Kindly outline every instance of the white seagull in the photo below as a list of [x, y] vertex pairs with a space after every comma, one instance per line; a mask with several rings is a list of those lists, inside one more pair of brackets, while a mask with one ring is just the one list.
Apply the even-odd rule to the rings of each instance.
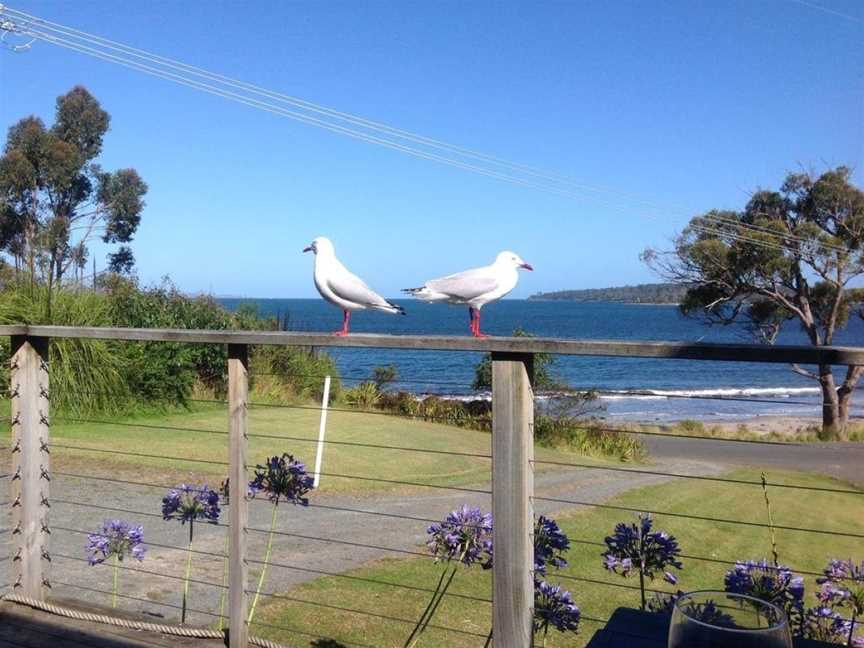
[[334, 247], [331, 241], [325, 237], [317, 237], [302, 252], [315, 252], [314, 275], [314, 283], [321, 296], [327, 301], [343, 309], [343, 324], [341, 330], [336, 332], [336, 336], [346, 336], [349, 332], [350, 313], [354, 311], [369, 309], [404, 315], [405, 311], [402, 307], [388, 301], [369, 288], [362, 280], [348, 270], [336, 257]]
[[470, 331], [474, 337], [488, 337], [480, 331], [480, 313], [482, 306], [506, 296], [518, 283], [518, 267], [531, 271], [533, 267], [512, 251], [503, 251], [498, 254], [496, 260], [490, 265], [427, 281], [422, 287], [402, 290], [405, 292], [430, 303], [445, 302], [452, 304], [469, 305]]

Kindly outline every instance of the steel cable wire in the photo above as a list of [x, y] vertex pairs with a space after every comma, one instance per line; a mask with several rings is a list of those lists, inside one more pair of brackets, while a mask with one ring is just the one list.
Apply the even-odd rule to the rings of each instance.
[[[228, 589], [227, 585], [194, 579], [187, 579], [183, 576], [179, 576], [171, 574], [151, 571], [125, 565], [107, 565], [104, 563], [98, 563], [107, 567], [136, 572], [153, 576], [192, 583], [205, 586], [213, 587], [219, 589]], [[90, 563], [89, 559], [74, 556], [70, 556], [62, 553], [52, 552], [51, 554], [52, 558], [56, 557], [72, 561]]]
[[[344, 574], [316, 569], [307, 567], [303, 567], [270, 561], [265, 563], [265, 561], [250, 559], [246, 561], [252, 564], [268, 565], [271, 567], [281, 568], [317, 574], [336, 578], [340, 578], [412, 591], [432, 594], [437, 591], [429, 588], [408, 585], [375, 579]], [[452, 593], [448, 591], [442, 595], [478, 602], [487, 603], [491, 604], [493, 600], [480, 597], [456, 593]]]
[[831, 530], [816, 529], [801, 527], [795, 527], [722, 518], [714, 518], [689, 514], [653, 510], [637, 507], [631, 507], [557, 498], [538, 496], [532, 497], [537, 500], [578, 505], [603, 509], [624, 511], [634, 513], [642, 512], [654, 515], [718, 523], [765, 528], [772, 528], [778, 530], [792, 531], [864, 539], [864, 534]]

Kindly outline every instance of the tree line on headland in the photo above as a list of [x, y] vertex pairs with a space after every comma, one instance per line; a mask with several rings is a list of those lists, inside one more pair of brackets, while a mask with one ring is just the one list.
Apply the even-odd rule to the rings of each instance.
[[528, 300], [543, 301], [613, 302], [624, 303], [663, 304], [681, 304], [687, 292], [687, 286], [671, 283], [650, 283], [615, 287], [584, 289], [565, 290], [546, 292], [540, 292], [530, 296]]

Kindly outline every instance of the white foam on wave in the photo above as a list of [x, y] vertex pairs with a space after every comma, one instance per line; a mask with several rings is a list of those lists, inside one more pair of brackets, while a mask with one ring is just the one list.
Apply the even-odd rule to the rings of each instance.
[[727, 387], [729, 388], [666, 390], [660, 389], [612, 390], [602, 393], [600, 397], [605, 400], [616, 400], [625, 399], [648, 400], [679, 397], [704, 398], [725, 398], [745, 397], [752, 398], [787, 398], [795, 396], [812, 394], [817, 395], [821, 393], [820, 389], [815, 387], [775, 387], [741, 388]]

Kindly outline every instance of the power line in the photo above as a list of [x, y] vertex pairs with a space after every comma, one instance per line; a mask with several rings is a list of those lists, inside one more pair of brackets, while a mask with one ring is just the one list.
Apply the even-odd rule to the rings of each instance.
[[[307, 110], [392, 136], [478, 160], [492, 163], [549, 181], [565, 183], [583, 190], [611, 195], [627, 199], [638, 205], [668, 212], [668, 207], [611, 189], [587, 184], [565, 175], [521, 163], [509, 161], [497, 156], [447, 142], [308, 101], [297, 97], [270, 90], [263, 87], [137, 48], [13, 9], [6, 8], [10, 12], [28, 21], [38, 22], [44, 28], [105, 47], [153, 63], [237, 88]], [[674, 209], [681, 211], [680, 206]]]
[[793, 2], [820, 11], [840, 17], [847, 20], [861, 24], [864, 24], [864, 19], [840, 12], [830, 8], [803, 0], [790, 0]]
[[[268, 89], [127, 45], [7, 7], [0, 6], [1, 11], [29, 25], [26, 30], [16, 23], [13, 28], [46, 42], [240, 103], [343, 135], [502, 181], [578, 200], [598, 200], [560, 187], [567, 186], [584, 191], [612, 195], [638, 206], [665, 211], [669, 209], [621, 192], [579, 183], [568, 177], [425, 136]], [[212, 84], [189, 79], [188, 75], [214, 82], [234, 89], [284, 103], [297, 108], [379, 133], [382, 137], [335, 124], [316, 117], [236, 93]], [[411, 147], [384, 137], [393, 137], [481, 162], [493, 164], [515, 173], [521, 173], [553, 184], [542, 184], [496, 170]], [[782, 245], [784, 239], [803, 240], [793, 235], [785, 235], [759, 226], [736, 222], [735, 226], [756, 231], [781, 239], [776, 245]], [[119, 56], [95, 49], [69, 38], [118, 52]], [[818, 242], [819, 247], [841, 251], [845, 249]], [[620, 211], [622, 208], [601, 199], [600, 202]], [[32, 25], [38, 25], [54, 34], [35, 30]], [[751, 240], [752, 244], [768, 246], [766, 242]], [[722, 222], [721, 217], [703, 217]], [[671, 211], [685, 214], [677, 208]]]

